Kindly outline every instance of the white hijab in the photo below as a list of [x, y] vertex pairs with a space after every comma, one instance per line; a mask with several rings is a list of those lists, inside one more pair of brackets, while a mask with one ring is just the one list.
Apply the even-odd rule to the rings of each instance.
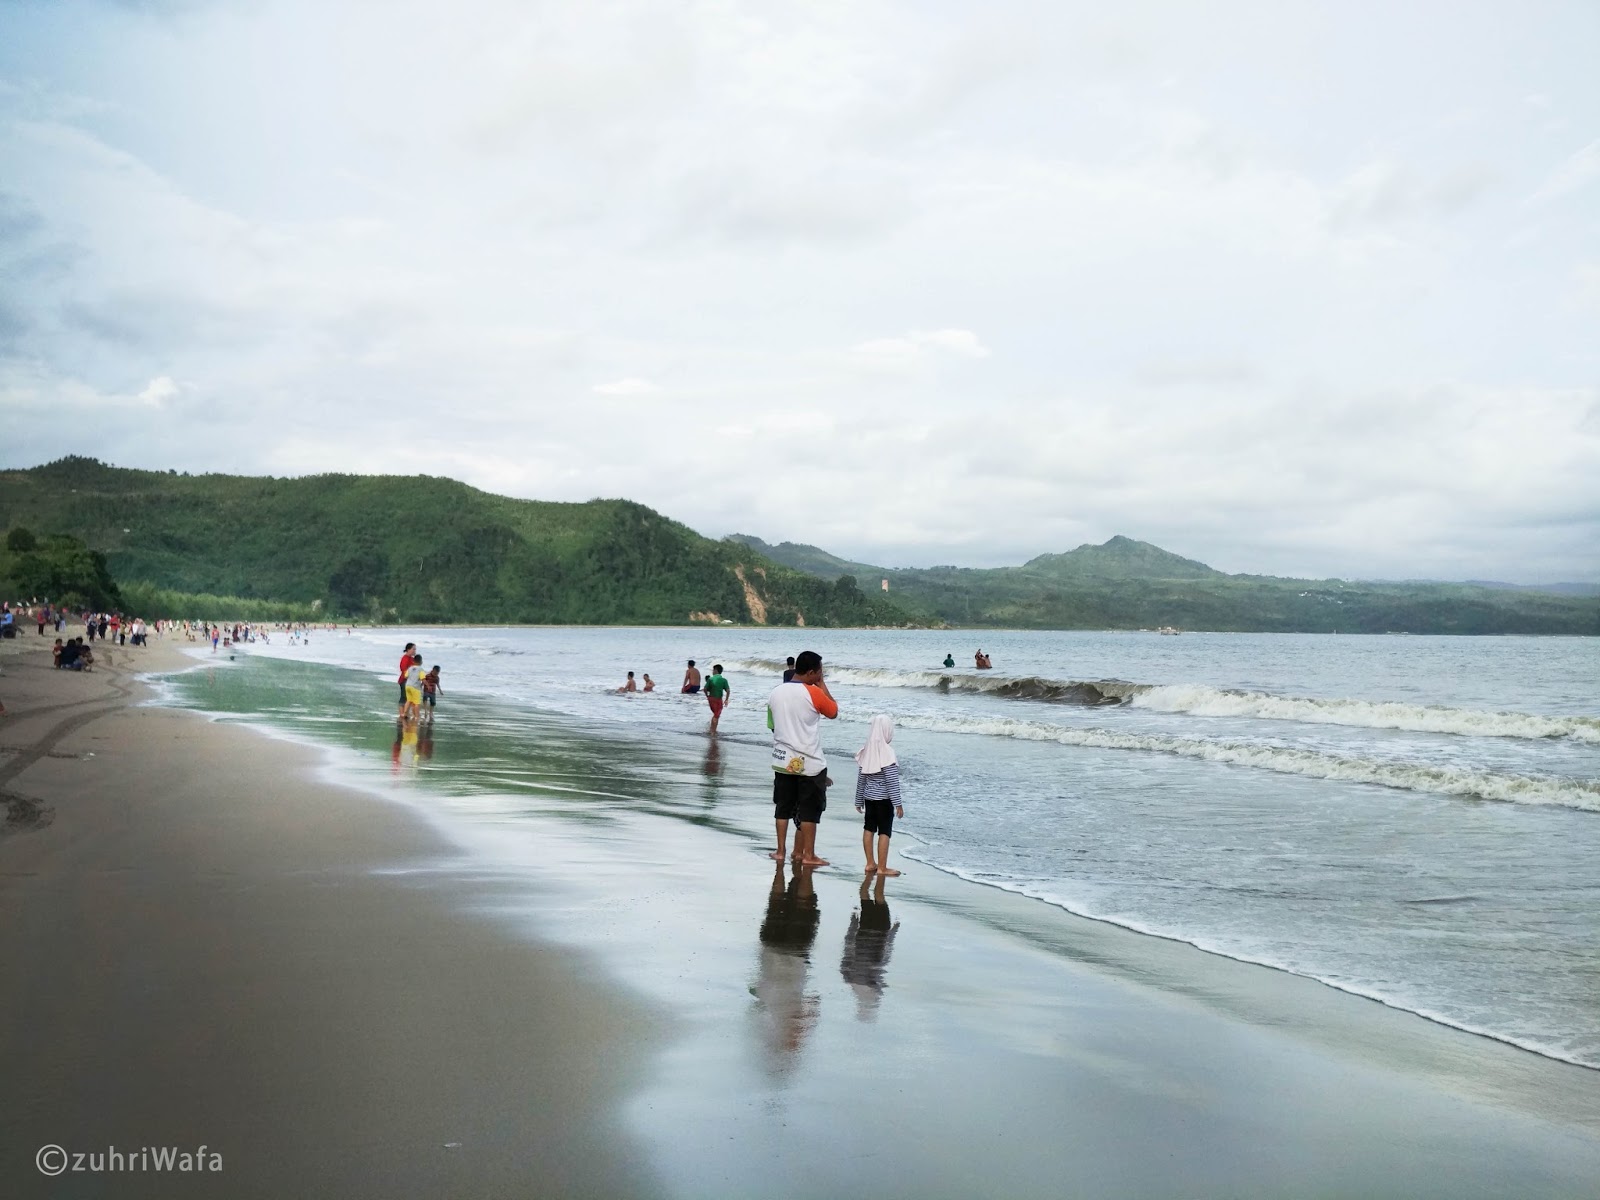
[[897, 763], [897, 756], [891, 745], [894, 729], [892, 718], [885, 714], [877, 714], [872, 718], [867, 743], [855, 756], [860, 771], [865, 774], [875, 774], [884, 770], [888, 765]]

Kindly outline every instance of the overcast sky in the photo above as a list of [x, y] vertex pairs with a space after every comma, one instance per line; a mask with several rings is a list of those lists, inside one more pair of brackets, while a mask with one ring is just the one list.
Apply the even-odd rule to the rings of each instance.
[[267, 0], [86, 3], [0, 0], [0, 466], [29, 466], [73, 452], [128, 466], [255, 473], [428, 473], [531, 499], [630, 496], [715, 537], [737, 530], [893, 565], [1002, 565], [1123, 532], [1232, 571], [1361, 577], [1600, 580], [1600, 4], [1576, 3], [1070, 3], [1066, 2], [534, 3], [527, 0]]

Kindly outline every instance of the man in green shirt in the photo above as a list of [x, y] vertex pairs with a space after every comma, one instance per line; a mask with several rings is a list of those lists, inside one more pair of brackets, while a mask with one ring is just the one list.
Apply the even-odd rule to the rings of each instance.
[[710, 732], [714, 734], [717, 730], [720, 716], [727, 699], [731, 694], [731, 686], [722, 673], [723, 669], [722, 664], [715, 664], [712, 673], [705, 681], [704, 689], [711, 712]]

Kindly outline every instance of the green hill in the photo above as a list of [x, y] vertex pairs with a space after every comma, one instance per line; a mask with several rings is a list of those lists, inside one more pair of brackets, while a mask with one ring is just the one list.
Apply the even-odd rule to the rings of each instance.
[[754, 535], [730, 534], [725, 540], [741, 544], [774, 561], [804, 572], [833, 580], [844, 575], [856, 576], [858, 580], [881, 576], [882, 568], [839, 558], [814, 546], [800, 543], [783, 542], [774, 547]]
[[0, 471], [0, 508], [8, 526], [76, 536], [102, 555], [116, 580], [178, 591], [312, 605], [321, 613], [421, 622], [680, 623], [696, 620], [819, 625], [899, 625], [911, 620], [902, 609], [879, 595], [782, 566], [743, 545], [711, 540], [630, 500], [596, 500], [580, 504], [527, 501], [492, 495], [451, 480], [428, 477], [325, 475], [289, 479], [127, 470], [77, 456], [31, 469]]
[[[1085, 545], [1066, 553], [1041, 555], [1018, 567], [890, 569], [848, 562], [815, 547], [790, 543], [763, 547], [775, 560], [830, 580], [848, 570], [867, 579], [888, 578], [893, 599], [931, 621], [978, 627], [1133, 629], [1172, 626], [1181, 629], [1244, 632], [1293, 632], [1493, 634], [1600, 634], [1600, 603], [1592, 596], [1454, 583], [1309, 580], [1227, 574], [1145, 542], [1117, 535], [1101, 545]], [[740, 541], [760, 542], [743, 534]]]
[[1022, 568], [1059, 579], [1206, 579], [1222, 577], [1222, 573], [1202, 563], [1179, 556], [1152, 544], [1117, 535], [1101, 545], [1084, 544], [1072, 551], [1060, 554], [1044, 554], [1028, 561]]

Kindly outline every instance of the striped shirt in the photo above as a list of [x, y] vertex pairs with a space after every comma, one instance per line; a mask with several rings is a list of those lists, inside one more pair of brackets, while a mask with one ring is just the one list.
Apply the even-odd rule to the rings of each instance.
[[870, 774], [858, 773], [855, 797], [856, 806], [860, 808], [868, 801], [887, 801], [898, 807], [903, 807], [898, 763], [890, 763], [880, 772]]

